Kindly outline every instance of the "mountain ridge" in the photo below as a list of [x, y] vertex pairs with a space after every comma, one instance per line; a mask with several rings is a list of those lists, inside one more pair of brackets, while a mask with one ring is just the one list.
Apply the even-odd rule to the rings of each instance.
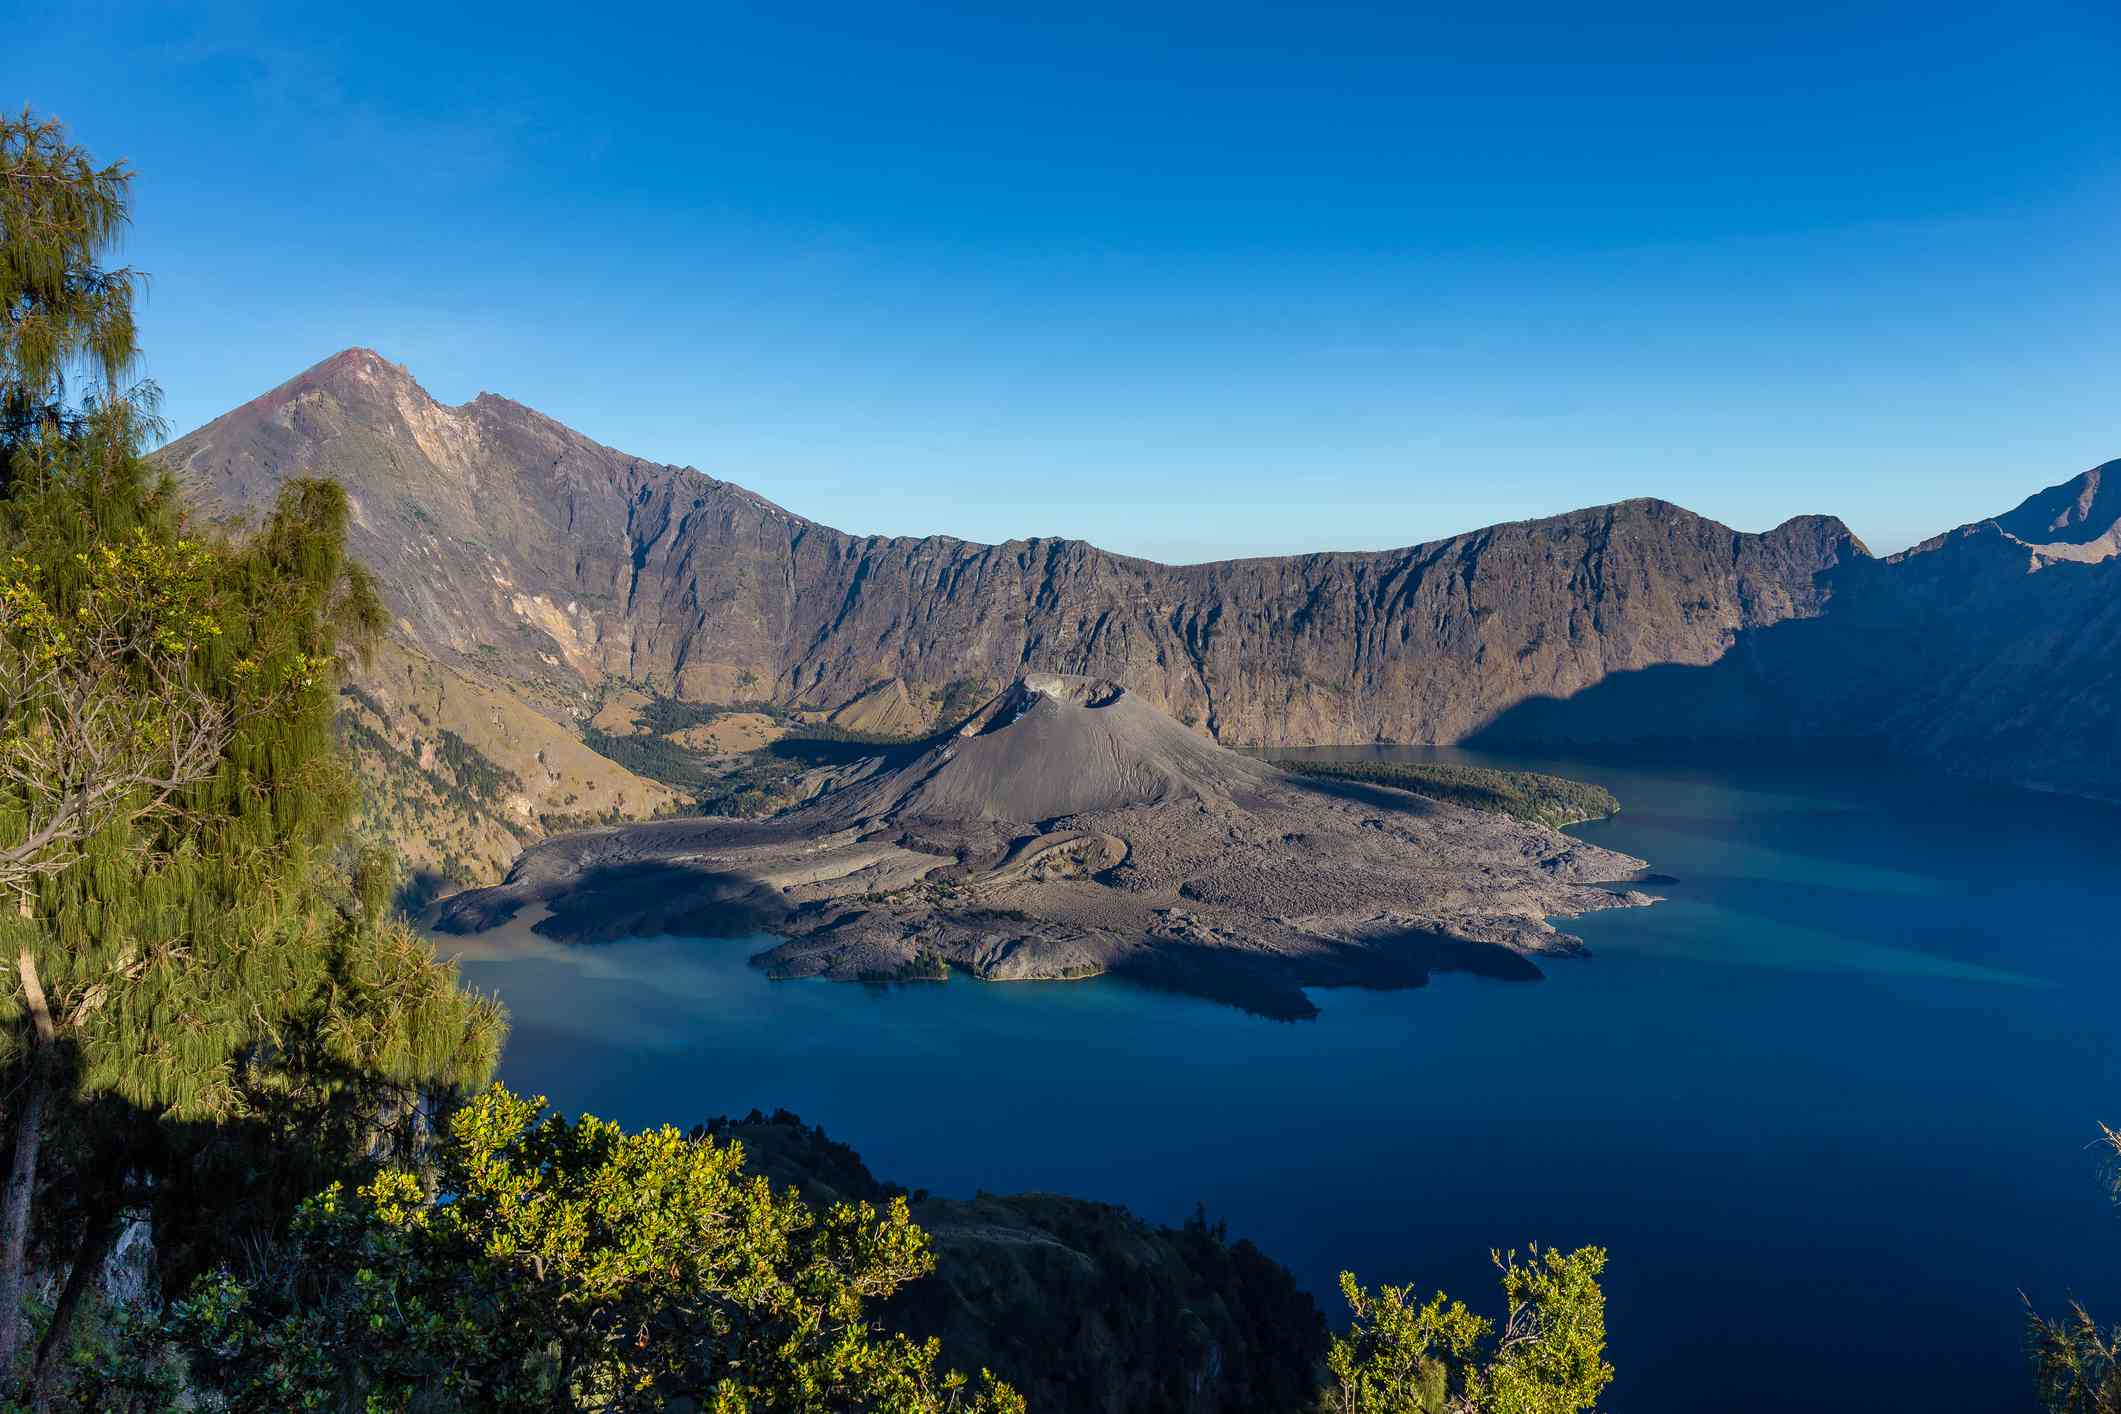
[[[1409, 546], [1166, 565], [1061, 536], [983, 544], [954, 536], [854, 535], [800, 515], [730, 480], [616, 451], [523, 404], [489, 390], [453, 407], [431, 398], [404, 367], [360, 347], [336, 354], [164, 448], [161, 458], [227, 516], [254, 516], [293, 475], [332, 476], [352, 499], [351, 552], [377, 574], [404, 648], [465, 679], [464, 701], [492, 688], [574, 735], [613, 698], [738, 706], [909, 738], [950, 725], [946, 716], [1033, 671], [1106, 678], [1205, 737], [1243, 748], [1383, 743], [1554, 746], [1641, 739], [1863, 738], [1964, 772], [2037, 787], [2121, 799], [2120, 679], [2103, 665], [2121, 650], [2121, 463], [2107, 463], [1896, 555], [1878, 558], [1835, 516], [1796, 516], [1765, 532], [1740, 532], [1654, 496], [1509, 522]], [[509, 837], [527, 843], [565, 822], [548, 815], [436, 823], [435, 834], [487, 841], [458, 883], [492, 882]], [[615, 766], [593, 798], [621, 819], [668, 810], [670, 797]], [[547, 799], [592, 799], [581, 771]]]
[[2075, 478], [2032, 495], [2014, 509], [1994, 519], [1994, 524], [2008, 536], [2052, 557], [2089, 560], [2110, 558], [2121, 551], [2121, 459], [2092, 467]]
[[[489, 393], [451, 409], [427, 396], [401, 367], [350, 349], [173, 444], [163, 454], [224, 506], [256, 507], [293, 465], [342, 480], [357, 504], [354, 551], [380, 573], [405, 631], [431, 649], [521, 679], [549, 710], [572, 714], [608, 679], [644, 683], [675, 697], [829, 711], [895, 677], [926, 708], [961, 677], [996, 691], [1026, 668], [1107, 675], [1227, 745], [1459, 740], [1529, 689], [1574, 689], [1617, 669], [1666, 661], [1712, 662], [1740, 629], [1816, 611], [1812, 579], [1842, 557], [1869, 554], [1838, 519], [1800, 516], [1760, 535], [1735, 531], [1661, 500], [1640, 498], [1383, 551], [1326, 551], [1169, 567], [1060, 536], [982, 544], [950, 536], [862, 537], [809, 520], [727, 480], [606, 449], [538, 412]], [[1512, 609], [1519, 582], [1537, 575], [1545, 602], [1492, 631], [1480, 622]], [[1489, 673], [1477, 661], [1491, 653], [1528, 666]]]

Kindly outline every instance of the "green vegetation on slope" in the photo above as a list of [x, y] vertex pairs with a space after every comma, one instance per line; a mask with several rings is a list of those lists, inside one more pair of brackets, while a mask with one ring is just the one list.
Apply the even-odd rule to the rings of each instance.
[[648, 702], [634, 710], [637, 730], [654, 735], [664, 735], [711, 723], [726, 717], [747, 714], [755, 714], [790, 723], [795, 721], [793, 715], [771, 704], [727, 704], [687, 702], [676, 698], [650, 694]]
[[[270, 1250], [203, 1275], [176, 1302], [104, 1325], [68, 1391], [80, 1407], [270, 1414], [291, 1408], [433, 1411], [789, 1411], [793, 1414], [1022, 1414], [1032, 1408], [1088, 1414], [1573, 1414], [1591, 1408], [1607, 1381], [1600, 1249], [1498, 1256], [1504, 1311], [1492, 1322], [1440, 1293], [1421, 1304], [1409, 1287], [1368, 1291], [1344, 1275], [1353, 1324], [1330, 1343], [1320, 1311], [1285, 1269], [1203, 1217], [1159, 1228], [1114, 1207], [1043, 1194], [946, 1200], [876, 1182], [856, 1153], [786, 1114], [632, 1133], [589, 1116], [570, 1121], [496, 1087], [465, 1103], [415, 1165], [387, 1164], [359, 1184], [334, 1183], [302, 1207]], [[977, 1382], [946, 1370], [953, 1361], [982, 1369]]]
[[1477, 810], [1510, 815], [1529, 822], [1557, 828], [1613, 815], [1621, 808], [1616, 798], [1603, 787], [1535, 772], [1489, 768], [1450, 763], [1385, 760], [1321, 760], [1277, 757], [1272, 763], [1286, 771], [1303, 776], [1385, 786]]
[[585, 725], [582, 732], [583, 742], [591, 750], [634, 773], [695, 797], [718, 777], [705, 755], [661, 736], [642, 734], [613, 734]]
[[[772, 704], [723, 705], [692, 703], [655, 695], [631, 712], [638, 731], [616, 732], [585, 722], [581, 736], [588, 748], [640, 776], [689, 795], [694, 810], [707, 815], [767, 816], [798, 801], [800, 780], [811, 771], [915, 745], [926, 738], [883, 735], [855, 731], [832, 722], [813, 720]], [[678, 734], [739, 715], [771, 721], [779, 734], [767, 744], [741, 752], [717, 752], [687, 744]]]
[[1083, 1414], [1294, 1414], [1311, 1406], [1328, 1337], [1324, 1316], [1287, 1270], [1201, 1213], [1176, 1226], [1155, 1225], [1111, 1205], [1051, 1194], [936, 1196], [878, 1181], [853, 1150], [787, 1112], [754, 1113], [743, 1119], [709, 1121], [710, 1134], [742, 1143], [751, 1167], [779, 1184], [794, 1184], [814, 1206], [908, 1197], [914, 1219], [931, 1237], [937, 1257], [936, 1273], [893, 1294], [882, 1312], [888, 1324], [917, 1338], [940, 1337], [945, 1359], [961, 1368], [989, 1368], [1024, 1394], [1033, 1409]]
[[1351, 1273], [1342, 1272], [1339, 1285], [1353, 1317], [1349, 1331], [1334, 1340], [1327, 1357], [1328, 1382], [1323, 1404], [1333, 1414], [1574, 1414], [1591, 1408], [1615, 1372], [1605, 1360], [1605, 1299], [1597, 1281], [1607, 1261], [1604, 1250], [1590, 1246], [1571, 1253], [1534, 1249], [1522, 1264], [1515, 1253], [1492, 1253], [1504, 1293], [1504, 1316], [1499, 1325], [1439, 1292], [1423, 1303], [1413, 1285], [1365, 1290]]
[[913, 1414], [1023, 1414], [1023, 1401], [989, 1376], [978, 1383], [936, 1369], [940, 1346], [880, 1329], [868, 1314], [876, 1301], [933, 1269], [934, 1259], [904, 1200], [837, 1203], [821, 1211], [745, 1172], [742, 1146], [665, 1128], [633, 1134], [590, 1116], [571, 1122], [497, 1087], [469, 1102], [433, 1151], [431, 1173], [392, 1166], [353, 1190], [334, 1185], [302, 1209], [274, 1260], [249, 1274], [219, 1271], [171, 1308], [164, 1334], [227, 1410], [267, 1414], [290, 1408], [541, 1410], [887, 1410]]

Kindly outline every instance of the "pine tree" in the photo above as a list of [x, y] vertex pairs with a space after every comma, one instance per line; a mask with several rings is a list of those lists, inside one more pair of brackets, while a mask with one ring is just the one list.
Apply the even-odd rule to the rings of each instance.
[[[372, 583], [344, 554], [347, 499], [332, 483], [292, 481], [263, 525], [236, 542], [195, 534], [173, 485], [142, 457], [147, 399], [112, 382], [130, 362], [129, 273], [103, 274], [94, 260], [124, 219], [122, 168], [98, 168], [51, 127], [26, 118], [0, 127], [0, 229], [0, 295], [9, 319], [0, 347], [0, 407], [32, 410], [8, 425], [9, 476], [0, 508], [0, 885], [14, 885], [14, 904], [0, 910], [0, 957], [16, 960], [14, 982], [0, 997], [0, 1064], [16, 1081], [11, 1168], [0, 1216], [0, 1372], [18, 1365], [23, 1278], [32, 1228], [69, 1257], [61, 1304], [32, 1373], [32, 1399], [43, 1397], [79, 1291], [130, 1206], [185, 1195], [199, 1213], [223, 1212], [232, 1197], [203, 1191], [192, 1176], [235, 1161], [272, 1180], [284, 1166], [306, 1190], [329, 1145], [360, 1152], [389, 1121], [419, 1119], [423, 1092], [480, 1084], [492, 1071], [502, 1028], [496, 1005], [463, 992], [429, 949], [351, 887], [341, 868], [353, 790], [330, 731], [339, 656], [373, 636], [383, 620]], [[260, 1135], [277, 1135], [316, 1163], [258, 1162]], [[103, 382], [69, 403], [62, 371], [85, 363]], [[38, 1184], [46, 1144], [56, 1144], [67, 1182]]]
[[99, 166], [85, 150], [68, 142], [59, 124], [24, 114], [0, 121], [0, 453], [8, 452], [28, 438], [77, 430], [81, 410], [67, 399], [70, 375], [91, 378], [90, 401], [118, 389], [137, 356], [133, 301], [141, 278], [129, 269], [105, 269], [102, 262], [128, 223], [131, 173], [122, 162]]
[[[0, 467], [12, 485], [17, 473], [87, 450], [91, 418], [128, 443], [144, 428], [127, 418], [133, 404], [109, 396], [137, 354], [131, 308], [136, 280], [130, 271], [105, 271], [99, 263], [126, 223], [130, 175], [121, 163], [99, 167], [58, 128], [27, 113], [0, 122]], [[165, 804], [184, 773], [166, 777], [160, 800], [138, 800], [156, 724], [128, 708], [130, 696], [99, 659], [113, 643], [81, 640], [72, 613], [85, 604], [56, 604], [18, 574], [0, 586], [0, 698], [7, 716], [1, 759], [10, 789], [1, 813], [0, 892], [21, 892], [28, 878], [70, 865], [82, 844], [112, 818]], [[58, 1061], [58, 1034], [29, 949], [15, 954], [31, 1060], [13, 1120], [13, 1152], [0, 1213], [0, 1370], [10, 1369], [17, 1353], [24, 1263], [39, 1145]], [[100, 378], [76, 411], [66, 402], [68, 375], [82, 370]], [[193, 779], [210, 756], [221, 724], [211, 722], [202, 753], [188, 761]], [[158, 649], [150, 629], [140, 669], [181, 656]]]

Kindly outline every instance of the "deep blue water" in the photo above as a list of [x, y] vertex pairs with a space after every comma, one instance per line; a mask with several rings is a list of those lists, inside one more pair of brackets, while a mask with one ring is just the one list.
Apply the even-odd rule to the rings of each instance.
[[1640, 1414], [1701, 1410], [2026, 1409], [2020, 1290], [2051, 1310], [2073, 1292], [2121, 1321], [2121, 1219], [2104, 1196], [2095, 1122], [2121, 1123], [2121, 811], [1877, 767], [1569, 759], [1525, 763], [1608, 785], [1624, 813], [1577, 831], [1676, 877], [1665, 904], [1575, 920], [1595, 956], [1546, 964], [1546, 981], [1519, 985], [1447, 975], [1422, 990], [1317, 992], [1318, 1020], [1284, 1024], [1118, 982], [871, 986], [769, 982], [745, 964], [753, 941], [651, 939], [592, 949], [546, 946], [467, 956], [467, 978], [501, 993], [515, 1016], [505, 1081], [635, 1125], [786, 1106], [856, 1146], [880, 1176], [941, 1192], [1052, 1190], [1112, 1201], [1171, 1222], [1202, 1204], [1291, 1267], [1335, 1318], [1334, 1273], [1442, 1286], [1480, 1308], [1492, 1304], [1489, 1247], [1597, 1242], [1610, 1248], [1610, 1354], [1620, 1374], [1604, 1407]]

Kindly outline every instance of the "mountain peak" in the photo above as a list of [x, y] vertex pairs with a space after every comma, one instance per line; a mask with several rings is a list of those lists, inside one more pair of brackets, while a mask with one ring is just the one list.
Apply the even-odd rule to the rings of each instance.
[[297, 377], [296, 382], [307, 380], [324, 383], [361, 383], [378, 382], [407, 385], [415, 388], [419, 386], [405, 366], [386, 359], [375, 350], [364, 346], [354, 346], [343, 350], [316, 364]]
[[391, 362], [372, 349], [356, 346], [330, 356], [227, 416], [233, 416], [248, 411], [269, 416], [307, 393], [325, 391], [343, 403], [395, 402], [400, 395], [409, 395], [423, 404], [435, 402], [403, 365]]
[[2006, 534], [2057, 559], [2104, 559], [2121, 552], [2121, 459], [2090, 468], [2075, 478], [2037, 493], [2012, 510], [1993, 522]]

